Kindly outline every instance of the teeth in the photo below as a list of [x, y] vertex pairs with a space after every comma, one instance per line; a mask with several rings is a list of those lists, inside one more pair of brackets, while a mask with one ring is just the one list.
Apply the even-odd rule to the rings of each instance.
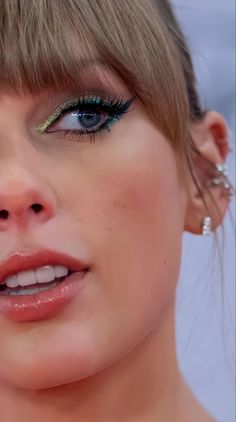
[[65, 268], [67, 267], [57, 265], [57, 266], [54, 267], [56, 277], [58, 278], [67, 276], [68, 274], [68, 268]]
[[41, 286], [39, 287], [35, 286], [35, 288], [30, 288], [30, 290], [25, 289], [21, 288], [17, 290], [13, 290], [9, 292], [9, 295], [14, 296], [19, 296], [36, 294], [41, 292], [46, 291], [56, 286], [56, 282], [52, 283], [51, 283], [48, 285]]
[[18, 286], [19, 285], [17, 277], [14, 275], [15, 276], [10, 276], [5, 280], [5, 284], [10, 288], [14, 288]]
[[35, 270], [22, 271], [14, 275], [10, 276], [6, 279], [4, 283], [10, 288], [15, 288], [19, 286], [21, 287], [33, 285], [39, 283], [48, 283], [55, 280], [55, 278], [59, 278], [67, 276], [69, 272], [68, 268], [64, 266], [57, 265], [55, 266], [46, 266], [39, 268]]
[[55, 277], [55, 272], [54, 267], [48, 266], [44, 267], [43, 267], [36, 270], [36, 275], [38, 284], [39, 283], [47, 283], [54, 280], [56, 276]]
[[16, 279], [17, 277], [18, 283], [19, 285], [23, 287], [23, 286], [27, 286], [38, 283], [37, 282], [37, 280], [35, 271], [32, 270], [28, 271], [23, 271], [17, 274]]

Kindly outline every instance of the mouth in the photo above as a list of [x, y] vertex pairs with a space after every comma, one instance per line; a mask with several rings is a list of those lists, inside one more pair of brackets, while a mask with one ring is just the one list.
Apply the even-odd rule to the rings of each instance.
[[38, 268], [19, 272], [6, 278], [0, 285], [0, 295], [16, 296], [19, 295], [34, 295], [47, 290], [54, 288], [58, 284], [64, 281], [68, 277], [74, 273], [74, 271], [70, 271], [67, 267], [57, 265], [55, 266], [51, 265]]
[[63, 254], [45, 250], [32, 255], [23, 254], [18, 252], [0, 265], [0, 312], [9, 319], [16, 321], [35, 321], [51, 317], [60, 310], [77, 295], [83, 285], [84, 276], [89, 270], [88, 266], [76, 259]]

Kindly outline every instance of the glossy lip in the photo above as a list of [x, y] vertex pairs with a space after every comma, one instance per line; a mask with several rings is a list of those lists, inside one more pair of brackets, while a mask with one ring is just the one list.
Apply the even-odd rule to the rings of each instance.
[[67, 255], [60, 253], [48, 250], [43, 250], [33, 254], [29, 254], [18, 252], [12, 255], [0, 265], [0, 284], [2, 284], [7, 277], [17, 273], [21, 271], [33, 269], [41, 267], [48, 265], [61, 265], [66, 266], [69, 270], [74, 272], [83, 271], [89, 267], [83, 264], [78, 260]]
[[39, 293], [31, 295], [11, 296], [0, 295], [0, 312], [8, 319], [19, 322], [40, 321], [52, 317], [61, 310], [77, 295], [83, 286], [86, 278], [85, 276], [89, 270], [88, 266], [76, 259], [64, 254], [48, 250], [42, 250], [32, 255], [24, 253], [18, 252], [7, 259], [0, 266], [0, 284], [2, 284], [7, 277], [20, 271], [37, 268], [48, 265], [64, 265], [73, 273], [65, 278], [61, 283], [50, 289]]

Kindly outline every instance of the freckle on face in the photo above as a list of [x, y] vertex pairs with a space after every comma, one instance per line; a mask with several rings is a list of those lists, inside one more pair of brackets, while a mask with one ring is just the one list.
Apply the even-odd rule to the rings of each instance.
[[[0, 317], [1, 346], [0, 351], [0, 373], [13, 383], [38, 384], [70, 381], [72, 376], [78, 378], [101, 371], [106, 365], [116, 361], [146, 335], [150, 327], [155, 325], [174, 291], [178, 274], [183, 215], [180, 197], [180, 189], [173, 151], [167, 142], [141, 109], [137, 107], [116, 124], [109, 134], [97, 138], [95, 143], [67, 142], [59, 137], [46, 139], [39, 145], [40, 139], [30, 141], [31, 148], [22, 145], [25, 155], [24, 168], [34, 174], [54, 192], [59, 204], [59, 212], [46, 228], [39, 228], [40, 237], [73, 252], [76, 256], [80, 254], [80, 242], [85, 246], [91, 261], [91, 271], [89, 281], [80, 298], [75, 298], [63, 315], [37, 326], [30, 333], [30, 343], [27, 328], [21, 326], [22, 334], [13, 328], [7, 329]], [[32, 356], [31, 344], [39, 345], [36, 354]], [[14, 110], [22, 106], [22, 100]], [[39, 374], [44, 374], [43, 380]]]

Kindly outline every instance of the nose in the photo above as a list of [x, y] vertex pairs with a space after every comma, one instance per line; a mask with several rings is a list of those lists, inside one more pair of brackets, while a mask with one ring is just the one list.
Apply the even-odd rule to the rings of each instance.
[[24, 228], [29, 225], [35, 225], [45, 223], [55, 215], [56, 206], [53, 194], [47, 186], [39, 186], [41, 185], [16, 180], [18, 181], [12, 181], [1, 186], [0, 183], [0, 231], [10, 229], [13, 227]]

